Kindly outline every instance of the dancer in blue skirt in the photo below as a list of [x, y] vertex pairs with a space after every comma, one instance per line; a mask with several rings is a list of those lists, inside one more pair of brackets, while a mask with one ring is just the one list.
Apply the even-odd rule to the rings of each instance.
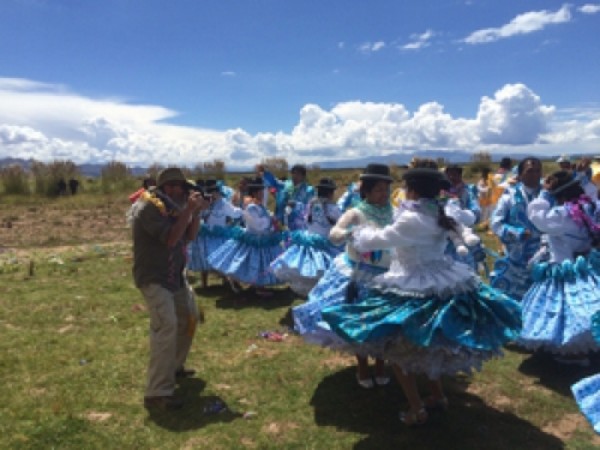
[[549, 261], [536, 264], [533, 268], [533, 284], [523, 298], [523, 332], [518, 342], [533, 350], [542, 349], [554, 353], [558, 362], [588, 365], [587, 353], [600, 349], [591, 334], [591, 316], [600, 309], [600, 253], [592, 248], [600, 236], [600, 227], [595, 221], [596, 205], [584, 193], [579, 177], [572, 171], [560, 171], [552, 174], [545, 181], [543, 194], [528, 205], [528, 219], [539, 230], [547, 235], [549, 246]]
[[188, 244], [188, 262], [187, 266], [188, 270], [197, 271], [201, 271], [201, 280], [203, 289], [207, 287], [207, 282], [208, 272], [212, 269], [207, 260], [207, 257], [223, 244], [232, 234], [232, 226], [233, 221], [240, 218], [242, 214], [242, 210], [233, 206], [223, 195], [222, 191], [223, 187], [216, 179], [208, 179], [204, 181], [204, 191], [206, 195], [210, 196], [210, 206], [201, 213], [202, 224], [196, 239]]
[[[578, 406], [589, 421], [596, 432], [600, 435], [600, 372], [598, 374], [588, 377], [574, 384], [571, 388]], [[600, 312], [597, 312], [592, 318], [592, 335], [600, 346]]]
[[[373, 227], [384, 227], [392, 222], [393, 212], [389, 199], [390, 195], [390, 186], [393, 180], [388, 166], [380, 164], [369, 164], [360, 177], [361, 184], [360, 191], [362, 199], [360, 203], [343, 214], [330, 232], [330, 240], [337, 245], [346, 244], [345, 252], [337, 256], [329, 268], [309, 294], [307, 302], [293, 309], [295, 330], [299, 332], [307, 342], [335, 349], [342, 349], [348, 345], [322, 320], [321, 311], [326, 306], [344, 304], [349, 301], [354, 301], [367, 282], [388, 270], [390, 259], [390, 252], [386, 250], [369, 252], [359, 252], [354, 248], [353, 241], [348, 239], [351, 235], [353, 227], [369, 224]], [[388, 383], [390, 378], [385, 375], [384, 361], [376, 354], [358, 350], [355, 354], [358, 362], [357, 381], [360, 386], [367, 389]], [[368, 356], [376, 356], [374, 380], [369, 371]]]
[[247, 183], [248, 204], [243, 213], [243, 218], [246, 228], [236, 227], [232, 233], [232, 237], [208, 256], [208, 262], [215, 270], [238, 282], [250, 284], [257, 288], [256, 293], [268, 295], [270, 291], [265, 291], [259, 288], [266, 286], [275, 285], [280, 283], [270, 269], [270, 265], [283, 251], [282, 242], [285, 237], [281, 231], [277, 231], [270, 213], [263, 205], [264, 186], [262, 178], [257, 177]]
[[[449, 239], [472, 235], [444, 212], [442, 204], [436, 199], [447, 180], [438, 170], [426, 168], [409, 169], [403, 176], [406, 184], [407, 200], [402, 202], [393, 224], [383, 228], [357, 227], [352, 234], [352, 243], [359, 253], [392, 248], [393, 259], [389, 271], [373, 279], [370, 285], [371, 289], [352, 303], [341, 304], [323, 309], [322, 316], [334, 331], [347, 342], [353, 352], [365, 351], [376, 354], [393, 363], [394, 371], [410, 404], [409, 410], [399, 416], [402, 422], [410, 426], [424, 424], [429, 416], [425, 407], [446, 409], [448, 405], [440, 380], [441, 375], [480, 369], [483, 362], [501, 353], [501, 345], [519, 336], [521, 319], [519, 305], [504, 294], [484, 284], [467, 266], [443, 254]], [[423, 401], [417, 389], [416, 374], [426, 374], [430, 382], [432, 396]]]
[[518, 181], [515, 185], [507, 186], [499, 200], [490, 218], [490, 229], [497, 235], [503, 246], [504, 257], [496, 260], [490, 279], [492, 286], [505, 292], [513, 298], [520, 300], [532, 283], [531, 274], [527, 264], [540, 248], [541, 242], [541, 234], [528, 218], [527, 213], [527, 207], [530, 202], [537, 198], [541, 190], [542, 162], [536, 157], [527, 157], [520, 162], [517, 167]]
[[331, 178], [322, 178], [317, 186], [317, 197], [310, 200], [306, 209], [306, 216], [307, 230], [297, 230], [290, 233], [290, 245], [285, 252], [281, 255], [271, 264], [271, 268], [279, 280], [289, 283], [291, 289], [299, 295], [306, 296], [329, 267], [333, 259], [344, 249], [331, 243], [328, 238], [331, 228], [335, 225], [341, 214], [339, 209], [333, 201], [333, 195], [337, 187]]

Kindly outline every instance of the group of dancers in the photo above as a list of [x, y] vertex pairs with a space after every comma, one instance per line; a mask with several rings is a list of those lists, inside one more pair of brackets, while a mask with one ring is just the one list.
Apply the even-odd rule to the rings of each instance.
[[[266, 287], [286, 283], [307, 301], [292, 309], [295, 329], [308, 342], [351, 353], [357, 358], [357, 383], [366, 390], [390, 382], [384, 366], [389, 363], [410, 405], [399, 417], [408, 427], [426, 423], [433, 410], [444, 411], [449, 405], [440, 377], [478, 370], [487, 359], [500, 356], [503, 345], [511, 343], [530, 349], [551, 352], [559, 363], [589, 365], [588, 355], [600, 348], [600, 255], [595, 248], [600, 241], [600, 204], [586, 161], [573, 170], [559, 170], [542, 179], [542, 162], [532, 157], [523, 159], [513, 171], [506, 169], [496, 206], [482, 217], [477, 188], [462, 181], [462, 167], [452, 165], [441, 171], [432, 160], [414, 160], [402, 177], [402, 190], [390, 191], [394, 180], [387, 165], [369, 164], [356, 183], [352, 183], [336, 203], [333, 197], [338, 185], [330, 178], [322, 178], [314, 188], [307, 183], [305, 166], [293, 166], [290, 180], [281, 181], [262, 168], [257, 177], [242, 180], [236, 192], [216, 180], [204, 180], [204, 192], [212, 197], [210, 207], [202, 213], [202, 226], [196, 239], [189, 246], [188, 270], [218, 273], [237, 291], [250, 284], [261, 295], [274, 295]], [[600, 433], [600, 374], [573, 385], [575, 399], [596, 430]], [[502, 244], [502, 257], [498, 254], [486, 284], [479, 276], [486, 253], [473, 229], [481, 220], [489, 220], [489, 228]], [[421, 374], [429, 380], [430, 394], [422, 398], [415, 378]], [[269, 195], [275, 195], [275, 213], [266, 209]], [[368, 358], [375, 359], [374, 374], [369, 371]]]

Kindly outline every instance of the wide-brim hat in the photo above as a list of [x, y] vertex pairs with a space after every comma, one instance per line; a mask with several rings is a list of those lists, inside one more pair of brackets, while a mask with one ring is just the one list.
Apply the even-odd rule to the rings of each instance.
[[183, 172], [180, 168], [173, 167], [171, 168], [164, 169], [158, 174], [157, 181], [157, 186], [160, 188], [165, 184], [169, 182], [180, 182], [184, 184], [188, 188], [195, 188], [196, 184], [186, 178]]
[[556, 161], [556, 163], [570, 163], [571, 161], [568, 155], [564, 154], [562, 154]]
[[334, 190], [337, 189], [337, 186], [332, 178], [322, 178], [316, 186], [317, 188], [324, 189]]
[[438, 182], [440, 189], [446, 190], [450, 188], [451, 184], [447, 177], [443, 173], [438, 170], [430, 168], [413, 168], [415, 169], [410, 169], [403, 174], [402, 179], [408, 181], [418, 179], [425, 180], [429, 180], [432, 182]]
[[371, 163], [373, 164], [368, 164], [364, 171], [359, 178], [361, 180], [380, 180], [384, 181], [393, 182], [393, 179], [390, 173], [390, 167], [384, 164], [379, 164]]

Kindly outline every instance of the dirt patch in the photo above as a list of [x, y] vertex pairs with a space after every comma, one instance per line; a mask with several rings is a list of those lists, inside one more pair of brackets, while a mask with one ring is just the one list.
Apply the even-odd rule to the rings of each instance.
[[542, 428], [543, 431], [556, 437], [564, 441], [570, 438], [577, 429], [586, 426], [586, 419], [580, 414], [574, 413], [572, 414], [567, 414], [557, 421], [548, 424]]
[[321, 362], [326, 368], [331, 369], [339, 369], [337, 368], [352, 366], [356, 364], [356, 360], [354, 356], [338, 353], [334, 353], [333, 355], [326, 358]]
[[299, 425], [293, 422], [272, 422], [262, 427], [262, 432], [274, 435], [278, 435], [284, 433], [301, 428]]
[[125, 213], [130, 204], [126, 196], [107, 197], [90, 195], [85, 197], [73, 197], [53, 199], [40, 199], [35, 208], [30, 204], [15, 204], [0, 213], [0, 251], [37, 247], [54, 247], [64, 245], [71, 245], [84, 242], [107, 243], [128, 240], [130, 233], [125, 221]]

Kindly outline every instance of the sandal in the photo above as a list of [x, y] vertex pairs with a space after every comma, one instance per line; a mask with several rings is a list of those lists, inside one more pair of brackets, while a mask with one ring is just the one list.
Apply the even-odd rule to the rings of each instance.
[[416, 413], [410, 410], [405, 412], [400, 412], [399, 417], [400, 421], [405, 425], [409, 427], [413, 427], [425, 425], [428, 419], [428, 414], [425, 408], [421, 407]]
[[425, 399], [424, 405], [425, 403], [425, 409], [429, 411], [446, 411], [450, 405], [446, 396], [440, 397], [430, 396]]

